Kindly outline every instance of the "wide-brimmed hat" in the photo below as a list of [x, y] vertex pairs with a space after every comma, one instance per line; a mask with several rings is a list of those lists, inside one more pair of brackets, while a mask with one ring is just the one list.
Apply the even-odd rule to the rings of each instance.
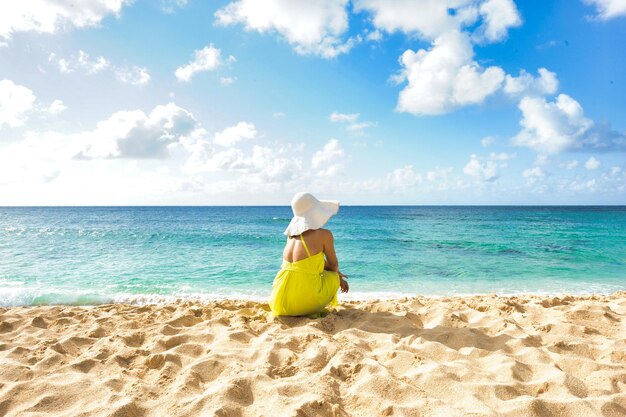
[[292, 200], [291, 205], [294, 216], [284, 233], [286, 236], [294, 236], [302, 233], [307, 230], [320, 228], [334, 215], [339, 211], [339, 201], [333, 200], [319, 200], [309, 193], [302, 192], [296, 194]]

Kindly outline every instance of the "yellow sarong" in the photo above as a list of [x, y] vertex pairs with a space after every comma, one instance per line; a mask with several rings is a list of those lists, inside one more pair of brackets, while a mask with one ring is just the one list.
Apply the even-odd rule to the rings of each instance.
[[284, 260], [281, 269], [274, 279], [269, 304], [274, 316], [297, 316], [310, 314], [318, 312], [328, 305], [337, 306], [337, 293], [339, 286], [339, 276], [337, 272], [324, 270], [325, 261], [323, 251], [312, 256], [301, 234], [300, 238], [308, 257], [298, 261], [290, 262]]

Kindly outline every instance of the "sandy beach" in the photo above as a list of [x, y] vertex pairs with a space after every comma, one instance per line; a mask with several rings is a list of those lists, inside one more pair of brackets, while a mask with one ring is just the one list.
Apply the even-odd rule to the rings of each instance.
[[323, 318], [273, 318], [263, 303], [226, 301], [203, 304], [187, 302], [157, 306], [106, 305], [91, 307], [59, 306], [0, 308], [0, 416], [134, 416], [620, 416], [626, 415], [626, 291], [609, 295], [547, 297], [533, 296], [500, 297], [493, 295], [434, 299], [422, 297], [389, 301], [346, 302]]

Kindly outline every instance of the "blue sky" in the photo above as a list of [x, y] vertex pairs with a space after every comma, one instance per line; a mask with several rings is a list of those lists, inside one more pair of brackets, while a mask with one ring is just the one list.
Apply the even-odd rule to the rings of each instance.
[[626, 204], [626, 53], [626, 0], [553, 1], [545, 3], [504, 0], [319, 0], [161, 1], [87, 0], [77, 9], [71, 1], [42, 1], [0, 6], [0, 205], [235, 204], [288, 204], [293, 193], [305, 190], [349, 204]]

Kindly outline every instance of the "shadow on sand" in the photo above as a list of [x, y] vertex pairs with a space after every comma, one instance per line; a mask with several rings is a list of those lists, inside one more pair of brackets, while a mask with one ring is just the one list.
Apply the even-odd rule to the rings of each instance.
[[[369, 311], [362, 309], [350, 307], [333, 312], [323, 312], [320, 317], [289, 317], [285, 316], [273, 318], [284, 326], [289, 328], [310, 325], [321, 330], [331, 336], [335, 336], [344, 331], [359, 331], [368, 333], [387, 334], [392, 335], [400, 339], [412, 337], [440, 343], [457, 351], [462, 348], [475, 348], [490, 351], [496, 351], [511, 352], [510, 347], [506, 345], [513, 337], [503, 334], [492, 336], [479, 328], [473, 327], [460, 319], [453, 313], [441, 320], [447, 324], [438, 324], [432, 327], [426, 328], [419, 314], [411, 312], [393, 313], [386, 311]], [[533, 343], [529, 339], [526, 343]]]

